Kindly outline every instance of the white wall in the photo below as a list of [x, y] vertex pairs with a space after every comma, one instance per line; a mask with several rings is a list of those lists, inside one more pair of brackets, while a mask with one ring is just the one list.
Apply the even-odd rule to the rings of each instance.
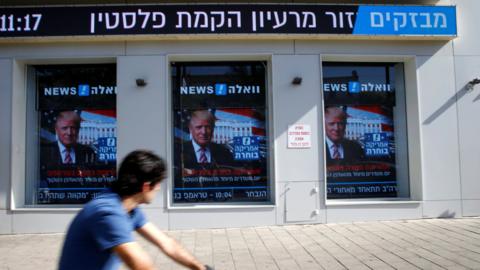
[[[210, 208], [167, 209], [169, 180], [162, 184], [163, 191], [153, 204], [145, 207], [149, 217], [162, 228], [177, 229], [236, 226], [246, 226], [311, 222], [337, 222], [449, 216], [465, 216], [480, 215], [480, 147], [478, 117], [480, 113], [480, 85], [468, 92], [463, 90], [467, 82], [480, 76], [480, 41], [476, 29], [476, 10], [480, 10], [480, 2], [472, 0], [450, 1], [458, 6], [458, 19], [459, 37], [452, 41], [403, 41], [293, 40], [167, 41], [129, 42], [9, 44], [0, 45], [0, 72], [3, 79], [0, 83], [0, 126], [5, 127], [0, 138], [0, 233], [44, 232], [63, 231], [75, 213], [71, 210], [8, 211], [11, 177], [11, 146], [12, 106], [25, 106], [11, 103], [13, 89], [12, 68], [14, 60], [29, 63], [73, 62], [83, 59], [107, 58], [116, 60], [118, 83], [118, 118], [119, 158], [135, 148], [148, 148], [167, 158], [171, 165], [169, 102], [168, 61], [179, 57], [212, 57], [227, 59], [231, 56], [268, 58], [271, 65], [270, 98], [274, 153], [272, 169], [276, 191], [276, 206], [214, 209]], [[421, 192], [415, 198], [423, 201], [415, 203], [357, 203], [340, 205], [324, 204], [323, 142], [323, 132], [321, 102], [321, 59], [334, 59], [339, 55], [358, 60], [372, 58], [391, 59], [414, 59], [406, 65], [410, 80], [407, 84], [407, 91], [414, 91], [418, 98], [408, 105], [418, 119], [406, 120], [416, 122], [418, 130], [410, 134], [416, 153], [412, 166], [419, 167], [412, 186]], [[312, 148], [304, 150], [287, 148], [286, 131], [290, 124], [309, 124], [312, 129]], [[135, 84], [135, 78], [144, 78], [148, 85], [139, 89]], [[290, 85], [294, 76], [300, 76], [304, 79], [300, 86]], [[308, 215], [318, 208], [318, 215]]]
[[7, 209], [8, 205], [10, 185], [11, 147], [11, 127], [12, 97], [11, 93], [12, 83], [12, 59], [5, 58], [0, 60], [0, 74], [2, 74], [2, 80], [0, 80], [0, 123], [3, 128], [0, 138], [0, 210]]
[[0, 125], [2, 128], [0, 139], [0, 233], [7, 233], [12, 231], [12, 215], [7, 214], [8, 202], [10, 198], [10, 190], [11, 142], [11, 112], [12, 104], [11, 102], [12, 98], [11, 94], [12, 74], [12, 60], [7, 58], [2, 58], [0, 61], [0, 74], [2, 74], [2, 80], [0, 80]]
[[457, 118], [457, 107], [455, 103], [455, 79], [453, 61], [453, 56], [437, 55], [433, 57], [418, 57], [417, 65], [419, 97], [420, 101], [420, 119], [422, 127], [422, 155], [424, 198], [424, 217], [451, 216], [461, 215], [460, 200], [460, 187], [459, 182], [460, 178], [458, 148], [458, 132], [456, 128]]
[[[317, 139], [322, 137], [323, 131], [319, 126], [322, 108], [321, 102], [320, 79], [321, 72], [319, 55], [308, 55], [275, 55], [272, 60], [273, 89], [272, 93], [273, 99], [273, 115], [275, 166], [275, 177], [278, 191], [277, 195], [278, 204], [277, 215], [278, 223], [301, 222], [324, 222], [325, 209], [320, 207], [320, 197], [323, 192], [324, 185], [323, 160], [319, 158], [323, 153], [323, 144]], [[303, 149], [287, 149], [287, 135], [288, 125], [303, 124], [311, 126], [312, 142], [311, 148]], [[291, 85], [294, 77], [302, 77], [302, 85]]]
[[480, 9], [480, 1], [470, 0], [457, 0], [452, 2], [457, 5], [457, 13], [461, 15], [461, 20], [458, 21], [458, 38], [454, 40], [455, 69], [456, 83], [455, 87], [457, 95], [458, 115], [459, 146], [460, 150], [461, 188], [462, 204], [463, 216], [480, 216], [480, 154], [480, 143], [478, 134], [480, 134], [480, 127], [478, 117], [480, 114], [480, 85], [475, 86], [472, 90], [468, 90], [466, 86], [468, 82], [475, 78], [480, 78], [480, 37], [478, 34], [478, 12]]

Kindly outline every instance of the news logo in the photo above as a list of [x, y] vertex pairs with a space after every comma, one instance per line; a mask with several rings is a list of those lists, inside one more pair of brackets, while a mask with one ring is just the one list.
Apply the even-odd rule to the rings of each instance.
[[389, 138], [386, 132], [381, 132], [379, 133], [365, 133], [364, 141], [364, 145], [365, 155], [368, 157], [383, 157], [388, 156], [393, 153], [390, 151], [390, 147]]
[[78, 95], [81, 96], [89, 96], [90, 94], [90, 86], [87, 84], [82, 84], [78, 86]]
[[259, 140], [257, 136], [235, 136], [233, 140], [234, 160], [241, 161], [247, 161], [260, 160], [260, 147]]
[[[188, 86], [180, 86], [180, 95], [214, 95], [218, 96], [235, 95], [258, 94], [261, 94], [261, 89], [259, 85], [242, 85], [238, 84], [230, 85], [223, 83], [217, 83], [213, 85]], [[91, 93], [95, 95], [95, 92]]]
[[117, 143], [117, 141], [115, 137], [99, 137], [98, 140], [98, 146], [97, 150], [98, 158], [99, 161], [116, 161]]
[[349, 93], [360, 93], [361, 89], [360, 84], [361, 83], [352, 81], [348, 83], [348, 89]]
[[215, 94], [218, 96], [223, 96], [227, 95], [227, 84], [215, 84]]

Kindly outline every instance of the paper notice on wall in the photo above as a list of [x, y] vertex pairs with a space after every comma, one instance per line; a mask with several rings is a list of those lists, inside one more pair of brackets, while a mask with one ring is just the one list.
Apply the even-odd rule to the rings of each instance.
[[294, 125], [290, 125], [288, 128], [288, 132], [287, 147], [290, 148], [311, 148], [311, 129], [310, 125], [301, 124], [298, 124]]

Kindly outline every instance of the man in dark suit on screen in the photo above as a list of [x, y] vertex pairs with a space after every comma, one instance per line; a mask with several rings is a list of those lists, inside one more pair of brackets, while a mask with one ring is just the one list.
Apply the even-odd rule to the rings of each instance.
[[326, 146], [327, 163], [342, 162], [353, 162], [361, 160], [364, 158], [364, 152], [360, 144], [355, 141], [346, 139], [345, 136], [345, 132], [347, 120], [347, 114], [341, 107], [325, 107], [325, 116]]
[[57, 141], [44, 145], [42, 145], [41, 150], [42, 163], [48, 166], [54, 166], [63, 165], [67, 166], [74, 165], [83, 165], [93, 163], [95, 162], [95, 153], [89, 146], [83, 145], [77, 142], [80, 128], [81, 119], [77, 112], [73, 111], [62, 111], [56, 116], [55, 129]]
[[192, 112], [189, 124], [189, 130], [192, 140], [183, 144], [183, 148], [182, 159], [184, 168], [208, 167], [220, 165], [228, 165], [233, 162], [232, 153], [223, 145], [212, 142], [215, 124], [215, 118], [209, 110], [198, 110]]

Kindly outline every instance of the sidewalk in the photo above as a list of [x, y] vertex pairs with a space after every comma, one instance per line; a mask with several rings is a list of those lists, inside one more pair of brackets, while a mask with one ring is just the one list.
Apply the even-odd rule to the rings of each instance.
[[[300, 269], [463, 269], [480, 269], [480, 217], [467, 219], [435, 219], [400, 221], [367, 222], [344, 224], [327, 224], [258, 227], [223, 229], [175, 231], [168, 232], [204, 262], [214, 266], [216, 270], [283, 269], [287, 270]], [[0, 235], [0, 270], [20, 270], [55, 269], [64, 234], [34, 234], [30, 235]], [[161, 254], [152, 246], [140, 240], [142, 245], [150, 253], [159, 269], [183, 269]]]

